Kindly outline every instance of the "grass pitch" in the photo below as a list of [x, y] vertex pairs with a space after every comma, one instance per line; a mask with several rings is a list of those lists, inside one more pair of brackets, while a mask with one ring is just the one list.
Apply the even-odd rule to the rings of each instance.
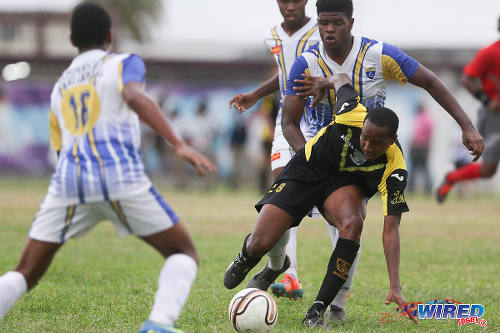
[[[461, 200], [454, 198], [441, 207], [427, 197], [407, 197], [411, 212], [404, 214], [401, 226], [401, 279], [404, 297], [409, 301], [449, 298], [464, 303], [478, 303], [485, 306], [486, 328], [470, 323], [457, 328], [457, 320], [421, 320], [418, 326], [402, 318], [390, 323], [379, 323], [384, 314], [394, 310], [396, 305], [385, 306], [384, 301], [389, 286], [381, 239], [383, 223], [380, 198], [371, 199], [363, 233], [361, 258], [347, 304], [347, 321], [328, 329], [332, 331], [353, 332], [385, 331], [390, 332], [413, 332], [500, 331], [500, 264], [500, 210], [499, 197], [482, 196]], [[57, 255], [53, 264], [38, 286], [18, 302], [0, 324], [0, 332], [136, 332], [150, 312], [158, 275], [164, 261], [154, 250], [133, 237], [118, 239], [110, 223], [104, 222], [85, 237], [69, 241]], [[232, 328], [228, 320], [227, 307], [231, 298], [240, 288], [229, 292], [222, 285], [224, 271], [240, 249], [243, 238], [252, 228], [257, 215], [252, 206], [260, 196], [255, 192], [178, 192], [159, 186], [160, 190], [190, 230], [201, 257], [200, 268], [190, 296], [177, 324], [187, 332], [231, 332]], [[17, 265], [32, 220], [46, 191], [48, 180], [2, 178], [0, 184], [0, 275]], [[275, 332], [300, 332], [306, 330], [300, 325], [304, 314], [314, 299], [321, 282], [332, 249], [324, 222], [307, 218], [300, 226], [298, 238], [299, 273], [304, 286], [304, 298], [300, 301], [277, 298], [279, 314]], [[255, 273], [264, 264], [264, 260], [250, 274]]]

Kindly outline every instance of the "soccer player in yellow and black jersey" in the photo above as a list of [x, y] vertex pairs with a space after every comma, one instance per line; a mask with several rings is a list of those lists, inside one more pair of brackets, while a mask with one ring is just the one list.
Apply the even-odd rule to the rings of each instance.
[[[407, 178], [406, 166], [401, 149], [397, 141], [398, 118], [392, 110], [379, 106], [369, 111], [359, 102], [359, 95], [351, 85], [349, 77], [344, 74], [335, 74], [333, 82], [336, 93], [335, 120], [325, 127], [296, 154], [283, 170], [268, 192], [256, 205], [259, 215], [253, 232], [245, 239], [242, 250], [225, 273], [224, 284], [230, 290], [242, 282], [246, 275], [279, 240], [290, 227], [297, 226], [313, 206], [317, 206], [327, 221], [339, 229], [339, 239], [329, 261], [326, 274], [315, 301], [302, 322], [309, 327], [322, 326], [325, 309], [332, 301], [348, 277], [348, 273], [358, 251], [363, 222], [366, 215], [366, 198], [374, 195], [378, 190], [382, 195], [384, 219], [383, 242], [389, 274], [390, 290], [386, 298], [386, 304], [393, 302], [401, 306], [406, 303], [401, 291], [399, 276], [399, 225], [402, 213], [408, 211], [404, 195]], [[410, 315], [411, 320], [418, 321]]]

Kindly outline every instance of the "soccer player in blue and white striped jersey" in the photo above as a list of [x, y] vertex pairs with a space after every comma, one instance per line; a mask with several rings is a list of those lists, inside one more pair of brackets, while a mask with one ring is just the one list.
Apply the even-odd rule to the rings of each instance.
[[32, 224], [27, 245], [16, 269], [0, 276], [0, 320], [4, 316], [17, 299], [36, 285], [49, 266], [57, 250], [70, 238], [82, 236], [102, 220], [110, 220], [120, 236], [135, 234], [167, 258], [159, 277], [159, 285], [152, 311], [142, 330], [150, 332], [174, 332], [173, 326], [188, 296], [197, 271], [198, 255], [188, 233], [176, 214], [152, 185], [144, 170], [140, 147], [139, 119], [148, 124], [175, 148], [176, 153], [195, 166], [201, 175], [217, 170], [215, 165], [207, 158], [191, 148], [179, 138], [167, 120], [162, 116], [159, 106], [144, 93], [145, 67], [143, 60], [137, 55], [125, 53], [111, 53], [107, 51], [111, 43], [111, 20], [107, 12], [97, 4], [85, 3], [74, 8], [71, 20], [71, 42], [78, 49], [79, 53], [57, 81], [51, 95], [50, 125], [51, 145], [58, 153], [58, 162], [46, 196]]

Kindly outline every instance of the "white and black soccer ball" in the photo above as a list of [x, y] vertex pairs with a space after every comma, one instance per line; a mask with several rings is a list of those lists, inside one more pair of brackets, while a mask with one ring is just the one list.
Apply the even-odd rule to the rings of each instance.
[[265, 291], [255, 288], [248, 288], [242, 290], [235, 295], [229, 304], [229, 320], [234, 329], [239, 332], [247, 332], [269, 330], [275, 325], [278, 315], [278, 310], [275, 300]]

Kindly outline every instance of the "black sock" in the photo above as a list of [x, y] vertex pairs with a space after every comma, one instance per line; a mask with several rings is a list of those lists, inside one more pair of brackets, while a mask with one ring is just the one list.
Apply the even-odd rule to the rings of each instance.
[[252, 268], [259, 263], [262, 257], [250, 257], [247, 252], [246, 247], [246, 243], [251, 234], [248, 234], [243, 242], [242, 251], [243, 256], [247, 259], [248, 265]]
[[323, 303], [324, 307], [328, 306], [333, 300], [347, 279], [349, 270], [355, 258], [359, 248], [359, 244], [349, 239], [339, 238], [336, 246], [332, 254], [328, 264], [328, 268], [317, 296], [316, 301]]

